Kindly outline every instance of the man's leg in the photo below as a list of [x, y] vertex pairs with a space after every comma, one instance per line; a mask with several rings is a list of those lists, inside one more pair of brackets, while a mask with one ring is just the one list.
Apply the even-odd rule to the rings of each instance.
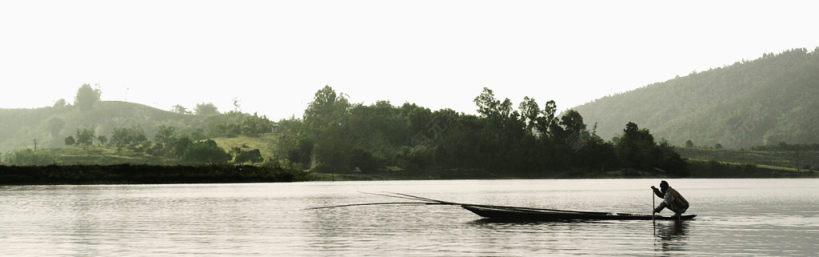
[[676, 217], [679, 220], [681, 220], [681, 216], [687, 209], [687, 208], [685, 209], [681, 209], [677, 211], [675, 211], [675, 215], [672, 217]]

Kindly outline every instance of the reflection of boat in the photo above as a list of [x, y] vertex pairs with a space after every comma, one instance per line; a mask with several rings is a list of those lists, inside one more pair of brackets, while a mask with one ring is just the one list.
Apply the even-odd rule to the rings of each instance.
[[[652, 215], [644, 215], [621, 213], [593, 212], [545, 209], [516, 207], [461, 204], [460, 206], [482, 217], [494, 220], [513, 221], [548, 221], [571, 220], [652, 220]], [[674, 217], [654, 216], [654, 219], [661, 220], [678, 220]], [[697, 215], [682, 215], [679, 220], [690, 220]]]

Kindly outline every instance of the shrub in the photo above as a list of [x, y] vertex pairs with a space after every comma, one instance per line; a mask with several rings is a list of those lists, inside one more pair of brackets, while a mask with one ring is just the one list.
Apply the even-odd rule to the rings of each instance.
[[43, 151], [34, 151], [30, 149], [24, 149], [22, 150], [18, 150], [6, 155], [5, 160], [6, 164], [17, 166], [39, 166], [55, 164], [57, 159], [51, 154]]

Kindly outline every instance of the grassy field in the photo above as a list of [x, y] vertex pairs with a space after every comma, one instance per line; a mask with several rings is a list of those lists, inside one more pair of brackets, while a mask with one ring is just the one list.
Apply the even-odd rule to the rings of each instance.
[[691, 177], [698, 178], [782, 178], [786, 177], [791, 178], [815, 178], [819, 175], [816, 171], [803, 169], [798, 170], [791, 168], [765, 165], [741, 164], [726, 162], [689, 160], [688, 162]]
[[740, 165], [745, 164], [751, 164], [770, 169], [775, 169], [787, 171], [792, 171], [815, 170], [819, 169], [819, 151], [768, 151], [746, 150], [724, 149], [700, 148], [676, 148], [675, 150], [684, 158], [694, 161], [717, 161], [723, 163]]
[[272, 133], [267, 133], [257, 137], [253, 137], [241, 136], [230, 138], [221, 137], [213, 139], [220, 147], [227, 151], [235, 147], [249, 149], [259, 149], [264, 159], [269, 160], [273, 159], [274, 155], [273, 151], [277, 141], [277, 137]]
[[[64, 165], [116, 165], [121, 164], [144, 165], [173, 165], [186, 164], [183, 161], [177, 158], [150, 155], [142, 151], [136, 151], [127, 147], [119, 149], [113, 146], [93, 145], [91, 146], [66, 146], [55, 148], [51, 148], [39, 149], [38, 151], [46, 153], [55, 158], [55, 164]], [[250, 137], [242, 136], [230, 138], [214, 138], [213, 140], [224, 150], [228, 152], [234, 147], [243, 148], [243, 150], [259, 149], [262, 155], [265, 160], [272, 160], [274, 156], [273, 151], [276, 138], [274, 135], [269, 133], [258, 137]]]
[[54, 156], [58, 164], [65, 165], [81, 165], [85, 164], [104, 165], [126, 164], [143, 165], [171, 165], [180, 163], [176, 159], [160, 157], [155, 157], [142, 152], [135, 152], [129, 149], [125, 148], [118, 151], [115, 147], [94, 145], [86, 147], [71, 146], [47, 149], [42, 150]]

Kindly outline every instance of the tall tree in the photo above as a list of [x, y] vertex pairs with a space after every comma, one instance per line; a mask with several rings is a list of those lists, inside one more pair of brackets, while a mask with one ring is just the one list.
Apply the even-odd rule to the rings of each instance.
[[484, 117], [500, 116], [501, 101], [495, 98], [495, 94], [491, 89], [484, 87], [482, 92], [473, 100], [478, 107], [478, 112]]
[[171, 110], [173, 112], [181, 114], [191, 114], [191, 111], [190, 111], [185, 107], [178, 104], [176, 105], [174, 105]]
[[657, 146], [652, 135], [650, 133], [648, 129], [639, 129], [638, 125], [632, 122], [628, 122], [624, 130], [619, 142], [616, 147], [618, 157], [625, 167], [647, 170], [658, 166], [657, 163], [660, 158]]
[[73, 136], [69, 136], [64, 139], [64, 141], [65, 145], [70, 146], [74, 145], [76, 142], [75, 138]]
[[216, 106], [211, 103], [201, 103], [196, 105], [195, 110], [195, 115], [208, 116], [220, 114]]
[[534, 128], [536, 127], [539, 117], [541, 117], [541, 111], [539, 106], [534, 98], [529, 98], [528, 96], [523, 98], [525, 99], [520, 103], [519, 108], [521, 115], [522, 119], [524, 119], [526, 124], [527, 132], [531, 133]]
[[107, 142], [107, 137], [105, 135], [101, 135], [97, 137], [97, 141], [101, 144], [99, 145], [105, 145]]
[[319, 164], [326, 168], [335, 169], [347, 169], [350, 152], [351, 140], [346, 130], [348, 121], [350, 114], [350, 104], [344, 94], [337, 94], [330, 86], [327, 86], [317, 91], [313, 100], [305, 111], [304, 116], [305, 127], [308, 131], [308, 135], [313, 139], [315, 156], [318, 160]]
[[556, 114], [557, 108], [556, 104], [554, 100], [549, 100], [545, 105], [540, 117], [539, 116], [536, 123], [536, 127], [540, 134], [544, 136], [550, 137], [562, 130], [558, 125], [558, 122], [556, 118]]
[[83, 84], [78, 90], [75, 99], [75, 105], [79, 107], [82, 110], [90, 110], [100, 99], [101, 91], [98, 89], [94, 89], [88, 84]]
[[66, 106], [66, 102], [64, 98], [63, 100], [62, 98], [58, 100], [57, 100], [52, 107], [55, 108], [62, 108]]
[[76, 143], [77, 145], [88, 146], [92, 145], [95, 138], [93, 129], [77, 129], [76, 134]]
[[154, 142], [158, 144], [166, 145], [170, 145], [175, 139], [175, 134], [176, 128], [174, 127], [169, 126], [165, 125], [160, 125], [155, 134], [154, 138]]
[[574, 110], [568, 110], [561, 118], [560, 124], [564, 127], [565, 132], [571, 135], [579, 135], [587, 128], [583, 121], [583, 118], [580, 113]]
[[52, 136], [52, 137], [56, 137], [62, 129], [64, 127], [65, 123], [62, 119], [56, 117], [52, 117], [47, 121], [47, 125]]

